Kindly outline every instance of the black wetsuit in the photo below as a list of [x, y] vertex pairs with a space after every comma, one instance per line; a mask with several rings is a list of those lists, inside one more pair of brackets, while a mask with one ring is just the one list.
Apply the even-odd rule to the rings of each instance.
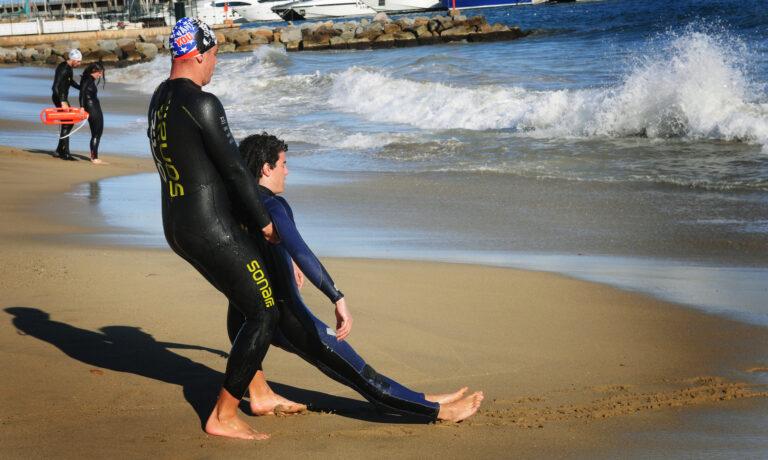
[[[75, 82], [73, 78], [73, 68], [65, 61], [56, 66], [54, 81], [52, 88], [52, 98], [53, 102], [56, 107], [62, 107], [62, 103], [65, 102], [69, 105], [68, 98], [69, 86], [80, 89], [80, 85]], [[72, 128], [72, 124], [62, 124], [60, 127], [60, 137], [56, 152], [60, 156], [64, 158], [70, 156], [69, 147], [69, 134]]]
[[258, 248], [253, 239], [240, 226], [232, 214], [235, 207], [244, 211], [246, 222], [251, 228], [261, 229], [270, 223], [270, 218], [262, 204], [254, 178], [243, 161], [229, 128], [224, 110], [219, 100], [188, 79], [176, 79], [163, 82], [156, 90], [150, 103], [148, 132], [153, 156], [161, 178], [163, 226], [168, 244], [175, 252], [195, 267], [213, 286], [226, 295], [231, 303], [247, 320], [237, 332], [227, 365], [224, 387], [233, 397], [241, 398], [262, 362], [280, 314], [274, 304], [271, 281]]
[[[354, 389], [376, 406], [386, 412], [423, 417], [430, 420], [436, 419], [440, 407], [438, 403], [427, 401], [422, 393], [417, 393], [378, 373], [360, 357], [346, 341], [338, 342], [334, 330], [315, 317], [304, 304], [295, 282], [292, 260], [296, 263], [308, 279], [334, 303], [343, 297], [328, 273], [303, 240], [294, 223], [292, 211], [286, 200], [261, 186], [263, 204], [267, 207], [281, 240], [280, 245], [271, 245], [254, 235], [254, 239], [261, 246], [274, 283], [274, 292], [280, 311], [280, 321], [273, 337], [273, 344], [298, 355], [333, 379]], [[230, 305], [227, 322], [230, 339], [234, 338], [243, 320], [242, 315]]]
[[88, 121], [91, 132], [90, 149], [91, 155], [91, 159], [94, 160], [98, 158], [98, 148], [103, 130], [103, 116], [99, 100], [97, 96], [97, 84], [92, 75], [83, 75], [80, 84], [80, 94], [79, 98], [80, 106], [86, 110], [89, 114]]

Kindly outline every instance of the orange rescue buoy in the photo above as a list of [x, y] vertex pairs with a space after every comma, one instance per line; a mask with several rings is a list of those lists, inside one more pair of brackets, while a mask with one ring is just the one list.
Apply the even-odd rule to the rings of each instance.
[[87, 111], [83, 108], [70, 107], [62, 108], [55, 107], [51, 108], [47, 108], [42, 111], [40, 116], [43, 123], [50, 125], [70, 124], [74, 124], [88, 119], [89, 115]]

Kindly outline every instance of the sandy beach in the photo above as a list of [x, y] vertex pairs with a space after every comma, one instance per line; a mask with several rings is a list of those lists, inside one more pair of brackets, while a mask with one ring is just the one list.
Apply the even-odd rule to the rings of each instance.
[[[766, 328], [729, 321], [639, 295], [551, 274], [471, 265], [355, 259], [323, 259], [345, 293], [356, 322], [349, 341], [375, 369], [417, 390], [436, 393], [452, 391], [463, 385], [484, 390], [486, 398], [478, 414], [461, 423], [422, 424], [378, 413], [359, 396], [283, 350], [271, 349], [265, 362], [265, 372], [276, 391], [311, 406], [305, 414], [286, 417], [243, 417], [258, 430], [273, 434], [267, 442], [233, 441], [207, 436], [200, 427], [214, 402], [229, 348], [225, 328], [226, 300], [169, 249], [155, 250], [75, 243], [61, 236], [110, 231], [96, 219], [76, 225], [61, 218], [78, 201], [64, 196], [77, 184], [114, 176], [153, 171], [150, 159], [109, 155], [107, 167], [92, 166], [81, 152], [76, 162], [56, 161], [49, 152], [5, 147], [0, 148], [0, 191], [3, 197], [0, 230], [3, 311], [0, 323], [0, 360], [6, 376], [0, 384], [0, 455], [6, 458], [231, 458], [257, 455], [261, 458], [315, 458], [320, 455], [380, 458], [607, 458], [660, 455], [665, 446], [644, 441], [636, 433], [680, 428], [688, 418], [714, 412], [765, 413], [767, 403]], [[305, 288], [307, 303], [321, 319], [331, 322], [332, 305], [310, 288]], [[680, 438], [676, 449], [686, 449], [686, 438]]]

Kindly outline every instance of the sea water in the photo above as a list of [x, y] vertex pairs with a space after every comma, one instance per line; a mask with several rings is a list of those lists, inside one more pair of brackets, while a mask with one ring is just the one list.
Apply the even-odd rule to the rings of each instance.
[[[450, 44], [381, 50], [286, 53], [282, 48], [262, 47], [252, 53], [222, 55], [212, 82], [205, 88], [223, 100], [235, 137], [266, 130], [288, 141], [291, 169], [288, 193], [306, 237], [321, 256], [394, 257], [477, 263], [550, 270], [651, 293], [674, 301], [768, 325], [768, 104], [768, 14], [761, 1], [660, 1], [607, 0], [465, 11], [532, 32], [527, 38], [507, 42]], [[157, 178], [151, 175], [101, 181], [99, 207], [113, 226], [135, 229], [121, 239], [137, 245], [165, 246], [158, 216]], [[109, 83], [103, 91], [106, 128], [100, 151], [148, 156], [145, 115], [109, 109]], [[7, 103], [4, 118], [36, 123], [38, 100], [28, 94], [49, 83], [48, 69], [25, 67], [1, 70], [13, 83], [0, 88], [0, 94]], [[119, 82], [134, 93], [122, 96], [148, 100], [157, 83], [168, 77], [170, 61], [162, 59], [108, 72], [108, 82]], [[0, 143], [39, 149], [39, 139], [22, 129], [0, 129]], [[329, 185], [345, 183], [346, 195], [325, 187], [308, 199], [300, 187]], [[72, 136], [72, 150], [87, 150], [88, 134]], [[88, 184], [75, 194], [92, 197], [94, 187]]]
[[[756, 322], [767, 325], [768, 209], [768, 14], [761, 1], [660, 1], [609, 0], [463, 11], [533, 32], [526, 38], [508, 42], [451, 44], [380, 50], [287, 53], [279, 48], [263, 47], [251, 53], [222, 55], [209, 90], [222, 99], [236, 138], [265, 130], [288, 141], [291, 167], [289, 194], [307, 238], [320, 255], [414, 258], [492, 264], [551, 270], [643, 291], [689, 305], [749, 315]], [[100, 182], [100, 209], [115, 226], [136, 229], [124, 240], [148, 246], [164, 246], [158, 215], [157, 178], [148, 175]], [[3, 118], [35, 124], [39, 100], [28, 95], [49, 84], [48, 69], [21, 67], [1, 71], [13, 83], [0, 88], [0, 96], [6, 101]], [[109, 108], [100, 151], [148, 156], [145, 116]], [[169, 60], [162, 59], [108, 72], [108, 82], [120, 82], [135, 93], [128, 97], [148, 99], [157, 83], [168, 76]], [[342, 184], [349, 193], [337, 196], [328, 191], [328, 202], [306, 199], [299, 193], [301, 184]], [[24, 128], [0, 128], [1, 143], [31, 148], [42, 147]], [[87, 151], [88, 134], [72, 136], [72, 149]], [[364, 191], [384, 181], [392, 188], [375, 196]], [[92, 197], [94, 187], [87, 185], [77, 194]], [[101, 93], [109, 98], [110, 84]]]

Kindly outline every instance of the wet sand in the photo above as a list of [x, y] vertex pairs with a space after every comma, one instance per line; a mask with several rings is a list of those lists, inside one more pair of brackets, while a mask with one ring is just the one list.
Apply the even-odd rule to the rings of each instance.
[[[690, 419], [724, 412], [765, 417], [768, 330], [713, 317], [640, 295], [551, 274], [472, 265], [357, 259], [323, 259], [345, 294], [356, 321], [349, 341], [379, 371], [419, 391], [448, 392], [464, 385], [485, 391], [486, 398], [478, 414], [461, 423], [420, 424], [379, 413], [352, 391], [330, 380], [297, 358], [275, 348], [269, 352], [264, 368], [275, 390], [311, 406], [306, 414], [288, 417], [245, 417], [254, 428], [273, 434], [269, 441], [251, 442], [211, 438], [200, 429], [221, 383], [228, 343], [225, 328], [226, 300], [171, 251], [88, 244], [87, 234], [109, 232], [105, 224], [94, 221], [75, 223], [62, 218], [78, 200], [56, 199], [78, 184], [118, 175], [153, 171], [150, 159], [109, 155], [110, 166], [95, 166], [86, 161], [62, 162], [46, 152], [0, 147], [0, 191], [3, 195], [0, 229], [3, 311], [0, 320], [0, 361], [7, 377], [0, 382], [0, 454], [10, 458], [134, 457], [179, 458], [259, 456], [263, 458], [355, 457], [608, 458], [659, 455], [659, 445], [637, 434], [670, 430], [677, 452], [700, 453], [700, 440], [676, 434], [684, 432]], [[307, 303], [323, 321], [332, 321], [332, 307], [321, 295], [305, 287]], [[87, 235], [76, 243], [62, 235]]]

